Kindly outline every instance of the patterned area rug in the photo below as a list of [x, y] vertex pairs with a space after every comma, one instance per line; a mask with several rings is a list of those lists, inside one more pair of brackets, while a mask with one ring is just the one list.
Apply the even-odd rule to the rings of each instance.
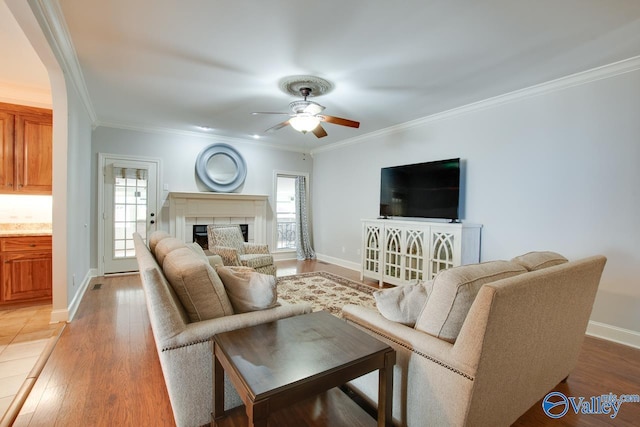
[[277, 278], [277, 297], [290, 303], [306, 302], [311, 304], [314, 311], [327, 310], [340, 318], [343, 305], [354, 304], [376, 309], [375, 299], [372, 294], [376, 289], [327, 272], [313, 272]]

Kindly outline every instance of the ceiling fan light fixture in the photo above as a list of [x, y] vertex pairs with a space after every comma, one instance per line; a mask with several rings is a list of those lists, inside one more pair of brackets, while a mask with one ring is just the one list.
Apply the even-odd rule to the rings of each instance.
[[317, 116], [303, 114], [292, 117], [289, 121], [289, 124], [296, 130], [300, 132], [305, 133], [313, 130], [320, 124], [320, 120]]

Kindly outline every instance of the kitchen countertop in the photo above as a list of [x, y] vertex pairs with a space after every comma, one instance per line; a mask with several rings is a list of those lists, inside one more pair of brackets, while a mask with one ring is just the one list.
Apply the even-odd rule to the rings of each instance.
[[0, 223], [0, 237], [14, 237], [47, 236], [52, 236], [52, 231], [51, 224], [43, 223]]
[[0, 237], [16, 237], [39, 236], [51, 236], [52, 234], [51, 230], [47, 231], [41, 230], [0, 230]]

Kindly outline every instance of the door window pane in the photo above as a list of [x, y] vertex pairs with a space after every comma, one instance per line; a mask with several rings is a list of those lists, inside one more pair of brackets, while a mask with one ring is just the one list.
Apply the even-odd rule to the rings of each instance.
[[276, 188], [276, 215], [277, 237], [277, 249], [295, 249], [296, 233], [296, 226], [295, 221], [296, 213], [295, 190], [295, 177], [289, 176], [278, 176]]
[[135, 256], [133, 240], [132, 236], [134, 232], [140, 233], [143, 239], [146, 239], [147, 201], [147, 171], [143, 170], [114, 167], [115, 184], [114, 191], [114, 240], [113, 244], [114, 258], [126, 258]]

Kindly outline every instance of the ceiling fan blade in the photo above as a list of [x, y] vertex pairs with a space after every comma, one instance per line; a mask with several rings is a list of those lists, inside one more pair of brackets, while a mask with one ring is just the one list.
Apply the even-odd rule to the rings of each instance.
[[346, 119], [333, 116], [325, 115], [319, 115], [316, 117], [318, 117], [323, 121], [334, 124], [356, 128], [359, 128], [360, 123], [359, 122]]
[[270, 133], [278, 130], [290, 124], [288, 119], [287, 121], [280, 123], [266, 130], [265, 129], [265, 133]]
[[290, 113], [280, 112], [251, 112], [252, 115], [290, 115]]
[[327, 136], [327, 132], [324, 129], [319, 123], [312, 131], [314, 135], [318, 138], [321, 138]]

